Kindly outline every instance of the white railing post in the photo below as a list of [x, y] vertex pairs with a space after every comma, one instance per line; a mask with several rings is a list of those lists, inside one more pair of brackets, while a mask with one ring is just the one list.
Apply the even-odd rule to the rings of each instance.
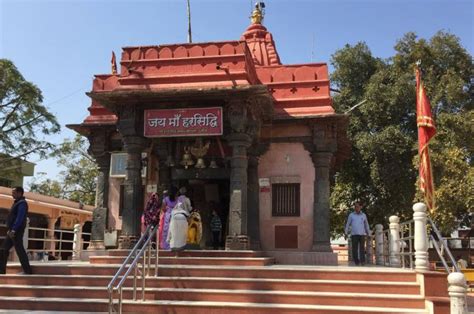
[[382, 224], [379, 224], [375, 225], [375, 240], [376, 260], [376, 265], [382, 265], [384, 264], [383, 257], [384, 244], [383, 237], [383, 226]]
[[23, 245], [26, 252], [28, 250], [29, 234], [30, 220], [27, 216], [26, 222], [26, 226], [24, 231], [23, 240]]
[[366, 263], [369, 264], [373, 264], [373, 253], [374, 255], [373, 245], [374, 239], [372, 235], [368, 235], [365, 237], [366, 245], [365, 244], [366, 252]]
[[415, 270], [429, 270], [428, 251], [427, 224], [427, 212], [426, 214], [427, 206], [423, 203], [416, 203], [413, 206], [414, 215], [413, 213], [414, 227], [414, 238], [415, 260]]
[[450, 298], [450, 304], [451, 314], [467, 314], [467, 307], [466, 296], [467, 286], [465, 277], [463, 273], [459, 272], [454, 272], [448, 275], [448, 281], [449, 285], [448, 290]]
[[390, 225], [389, 223], [390, 235], [390, 255], [389, 262], [390, 266], [400, 267], [400, 232], [399, 217], [397, 216], [390, 216], [389, 219]]
[[80, 260], [81, 258], [81, 254], [82, 238], [81, 225], [79, 224], [75, 224], [74, 227], [73, 249], [73, 251], [72, 260]]

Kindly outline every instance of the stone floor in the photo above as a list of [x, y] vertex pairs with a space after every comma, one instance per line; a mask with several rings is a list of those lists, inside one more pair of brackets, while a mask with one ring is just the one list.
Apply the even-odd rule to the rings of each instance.
[[468, 293], [467, 299], [468, 309], [469, 313], [474, 313], [474, 292], [469, 292], [471, 293]]

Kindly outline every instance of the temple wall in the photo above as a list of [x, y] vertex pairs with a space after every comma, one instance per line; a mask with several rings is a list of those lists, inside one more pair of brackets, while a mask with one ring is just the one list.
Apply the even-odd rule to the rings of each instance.
[[263, 250], [275, 250], [275, 230], [275, 226], [296, 226], [297, 230], [297, 249], [281, 249], [287, 251], [307, 251], [311, 250], [313, 238], [313, 210], [314, 188], [315, 173], [313, 164], [310, 156], [301, 143], [273, 143], [265, 154], [260, 158], [258, 173], [260, 179], [265, 178], [269, 178], [271, 183], [300, 183], [300, 217], [272, 217], [272, 200], [271, 189], [264, 191], [260, 190], [259, 198], [260, 204], [260, 235], [261, 245]]
[[122, 227], [122, 221], [119, 217], [120, 195], [120, 186], [123, 182], [123, 178], [109, 178], [109, 191], [108, 206], [109, 210], [108, 223], [109, 229], [116, 230], [120, 230]]

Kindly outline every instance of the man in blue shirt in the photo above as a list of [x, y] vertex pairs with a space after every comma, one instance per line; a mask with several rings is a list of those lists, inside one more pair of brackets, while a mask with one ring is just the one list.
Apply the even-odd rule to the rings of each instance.
[[345, 228], [345, 232], [346, 238], [350, 231], [351, 236], [352, 248], [352, 255], [355, 265], [365, 264], [365, 236], [370, 235], [370, 231], [367, 218], [365, 214], [361, 211], [362, 207], [362, 203], [359, 201], [354, 202], [354, 211], [349, 216]]
[[24, 191], [22, 187], [16, 187], [12, 189], [12, 195], [14, 202], [11, 208], [9, 215], [7, 216], [6, 225], [8, 229], [6, 238], [5, 239], [0, 250], [2, 254], [0, 256], [0, 274], [5, 274], [8, 257], [10, 249], [14, 246], [25, 274], [31, 274], [32, 272], [29, 262], [28, 257], [23, 245], [23, 235], [25, 230], [28, 210], [28, 205], [23, 195]]

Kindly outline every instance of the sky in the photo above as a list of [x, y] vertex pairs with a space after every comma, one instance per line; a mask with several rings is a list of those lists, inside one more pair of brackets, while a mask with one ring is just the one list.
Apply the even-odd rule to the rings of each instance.
[[[81, 123], [88, 114], [90, 99], [84, 94], [92, 88], [93, 74], [110, 74], [110, 62], [112, 50], [120, 57], [121, 47], [182, 43], [187, 42], [187, 19], [186, 0], [0, 0], [0, 57], [12, 60], [25, 78], [39, 87], [43, 91], [44, 103], [57, 118], [62, 127], [61, 134], [47, 138], [54, 143], [61, 143], [64, 138], [72, 138], [76, 134], [64, 125]], [[463, 45], [472, 56], [474, 47], [474, 0], [349, 0], [343, 1], [331, 0], [267, 0], [264, 24], [273, 35], [282, 64], [321, 62], [330, 63], [331, 55], [348, 44], [352, 45], [362, 41], [367, 43], [374, 56], [388, 58], [394, 54], [393, 45], [408, 32], [415, 32], [419, 37], [428, 39], [441, 29], [459, 36]], [[190, 0], [192, 24], [193, 42], [203, 42], [229, 40], [238, 40], [250, 23], [249, 18], [253, 1], [245, 0]], [[28, 160], [37, 163], [35, 173], [45, 172], [47, 178], [55, 178], [60, 170], [54, 160], [40, 160], [33, 156]]]

